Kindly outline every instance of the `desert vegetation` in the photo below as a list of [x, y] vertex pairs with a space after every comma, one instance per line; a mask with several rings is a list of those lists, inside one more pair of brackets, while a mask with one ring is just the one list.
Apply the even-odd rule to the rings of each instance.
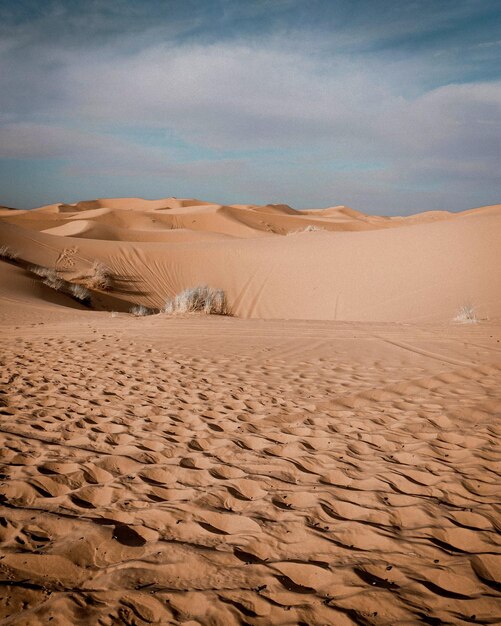
[[55, 269], [36, 265], [31, 265], [28, 269], [34, 274], [40, 278], [42, 283], [52, 289], [57, 291], [61, 291], [64, 289], [66, 281], [59, 277], [58, 273]]
[[474, 307], [469, 303], [461, 306], [458, 310], [453, 320], [454, 322], [463, 323], [476, 323], [480, 320], [477, 319]]
[[80, 284], [73, 283], [69, 283], [68, 289], [71, 294], [77, 299], [83, 301], [89, 300], [91, 296], [90, 291], [84, 286]]
[[91, 290], [95, 289], [105, 291], [110, 289], [112, 285], [112, 274], [110, 269], [105, 265], [99, 261], [95, 261], [92, 265], [90, 269], [73, 276], [71, 281], [64, 279], [55, 268], [46, 267], [38, 265], [28, 265], [26, 269], [40, 278], [42, 283], [50, 288], [63, 293], [87, 305], [91, 304]]
[[129, 313], [137, 317], [150, 316], [158, 313], [158, 310], [142, 305], [135, 305], [129, 309]]
[[295, 230], [287, 233], [288, 236], [293, 235], [295, 235], [308, 232], [325, 231], [326, 229], [320, 226], [314, 225], [315, 224], [310, 224], [304, 228]]
[[105, 291], [111, 289], [113, 282], [113, 275], [110, 268], [100, 261], [95, 261], [89, 269], [84, 271], [74, 277], [77, 280], [83, 284], [89, 289], [95, 289]]
[[215, 289], [205, 285], [186, 289], [166, 302], [163, 311], [168, 314], [178, 314], [198, 312], [206, 314], [217, 315], [229, 315], [230, 313], [225, 293], [222, 289]]
[[54, 268], [50, 268], [37, 265], [30, 265], [27, 269], [33, 274], [39, 277], [42, 283], [53, 290], [63, 293], [85, 304], [90, 304], [91, 298], [91, 292], [83, 285], [68, 281], [60, 277], [58, 273]]
[[0, 246], [0, 259], [7, 260], [15, 261], [19, 258], [19, 254], [7, 245], [4, 245]]

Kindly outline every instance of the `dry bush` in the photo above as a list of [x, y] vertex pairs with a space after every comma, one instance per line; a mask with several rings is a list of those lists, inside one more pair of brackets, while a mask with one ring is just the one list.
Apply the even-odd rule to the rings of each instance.
[[463, 304], [458, 310], [453, 320], [454, 322], [463, 323], [476, 323], [479, 321], [476, 316], [474, 308], [471, 304]]
[[84, 277], [85, 284], [88, 288], [93, 289], [107, 290], [111, 288], [113, 280], [113, 276], [111, 270], [106, 265], [99, 261], [95, 261], [92, 266], [88, 275]]
[[41, 277], [45, 276], [46, 271], [48, 271], [48, 268], [36, 265], [30, 265], [29, 267], [28, 265], [28, 270], [32, 273], [37, 275]]
[[129, 309], [129, 313], [130, 313], [135, 316], [139, 317], [153, 315], [157, 313], [158, 311], [154, 309], [147, 307], [143, 305], [135, 305]]
[[304, 228], [293, 231], [287, 233], [288, 236], [293, 235], [295, 235], [307, 232], [325, 231], [326, 229], [320, 226], [319, 226], [311, 224]]
[[324, 231], [325, 229], [326, 228], [316, 225], [310, 224], [303, 229], [302, 232], [307, 232]]
[[90, 292], [85, 286], [78, 284], [72, 283], [68, 283], [68, 289], [72, 296], [79, 300], [84, 301], [89, 300], [91, 296]]
[[47, 286], [57, 291], [61, 291], [63, 288], [66, 281], [62, 280], [58, 275], [56, 269], [35, 265], [29, 267], [30, 271], [41, 278], [43, 283]]
[[168, 314], [178, 314], [196, 312], [201, 312], [206, 314], [221, 315], [230, 315], [229, 309], [224, 291], [220, 289], [216, 289], [206, 286], [199, 286], [186, 289], [165, 303], [164, 312]]
[[58, 272], [54, 269], [36, 265], [31, 265], [28, 269], [34, 274], [41, 278], [43, 284], [54, 290], [64, 293], [84, 302], [90, 302], [91, 295], [89, 291], [85, 286], [67, 281], [59, 277]]
[[76, 275], [73, 276], [73, 280], [77, 280], [82, 284], [89, 289], [95, 289], [105, 291], [111, 289], [113, 282], [113, 274], [110, 268], [100, 261], [95, 261], [90, 268], [82, 271]]
[[7, 245], [3, 245], [1, 246], [0, 247], [0, 259], [11, 260], [13, 261], [18, 259], [19, 258], [19, 254]]
[[56, 276], [57, 277], [49, 276], [51, 277], [47, 277], [42, 281], [44, 285], [48, 286], [48, 287], [57, 291], [62, 291], [64, 286], [64, 281]]
[[91, 289], [104, 290], [110, 289], [112, 285], [112, 274], [110, 269], [101, 262], [96, 261], [89, 270], [80, 273], [72, 277], [72, 281], [79, 281], [77, 282], [70, 282], [60, 277], [56, 269], [37, 265], [32, 265], [28, 267], [29, 271], [38, 276], [42, 279], [43, 284], [57, 291], [63, 292], [85, 303], [89, 304], [91, 299]]

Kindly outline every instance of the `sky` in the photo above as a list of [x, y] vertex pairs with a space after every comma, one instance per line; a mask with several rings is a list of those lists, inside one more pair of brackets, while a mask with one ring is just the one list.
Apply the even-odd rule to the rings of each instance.
[[175, 0], [0, 0], [0, 204], [20, 208], [103, 197], [195, 197], [220, 203], [285, 203], [301, 209], [343, 204], [368, 213], [394, 215], [429, 210], [459, 210], [501, 202], [501, 4], [496, 0]]

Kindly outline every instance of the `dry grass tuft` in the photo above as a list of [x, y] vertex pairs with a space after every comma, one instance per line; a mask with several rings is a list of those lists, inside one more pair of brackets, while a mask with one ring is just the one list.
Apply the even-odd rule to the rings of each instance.
[[43, 283], [47, 286], [57, 291], [61, 291], [63, 288], [66, 282], [59, 277], [55, 269], [36, 265], [29, 266], [30, 271], [41, 278]]
[[3, 245], [1, 246], [0, 247], [0, 259], [15, 261], [19, 258], [19, 254], [7, 245]]
[[198, 312], [215, 315], [230, 315], [230, 312], [224, 291], [220, 289], [216, 289], [206, 286], [200, 286], [186, 289], [171, 299], [167, 300], [163, 310], [168, 314], [178, 314]]
[[287, 236], [295, 235], [308, 232], [325, 231], [326, 229], [320, 226], [319, 226], [311, 224], [304, 228], [293, 231], [287, 232]]
[[42, 279], [41, 282], [48, 287], [71, 296], [78, 300], [88, 304], [90, 304], [91, 298], [91, 293], [85, 286], [67, 281], [61, 278], [55, 269], [36, 265], [32, 265], [28, 267], [29, 271]]
[[47, 277], [42, 281], [44, 285], [48, 286], [48, 287], [57, 291], [62, 291], [64, 286], [64, 281], [61, 279], [57, 277], [49, 276], [51, 277]]
[[90, 300], [91, 294], [89, 290], [85, 286], [78, 284], [73, 283], [69, 283], [68, 287], [68, 291], [70, 292], [72, 296], [79, 300], [84, 301]]
[[78, 281], [90, 290], [94, 289], [104, 291], [111, 289], [113, 285], [113, 274], [110, 268], [100, 261], [95, 261], [90, 268], [82, 271], [75, 276], [73, 276], [73, 279]]
[[90, 301], [91, 295], [90, 290], [95, 289], [104, 291], [110, 289], [112, 285], [112, 274], [110, 269], [101, 262], [96, 261], [89, 270], [72, 277], [72, 279], [79, 282], [70, 282], [60, 277], [56, 269], [36, 265], [32, 265], [28, 267], [30, 271], [41, 278], [43, 283], [47, 286], [58, 291], [62, 291], [81, 301]]
[[311, 224], [304, 228], [302, 232], [309, 232], [324, 231], [325, 229], [326, 228], [316, 225]]
[[30, 272], [36, 275], [41, 277], [45, 277], [47, 272], [49, 271], [49, 268], [41, 267], [43, 266], [34, 265], [30, 265], [28, 268]]
[[465, 304], [460, 307], [457, 312], [455, 317], [453, 319], [454, 322], [463, 323], [476, 323], [479, 321], [476, 316], [474, 308], [471, 304]]
[[112, 284], [112, 272], [107, 266], [100, 262], [95, 262], [92, 267], [92, 275], [89, 287], [93, 288], [92, 287], [105, 290], [111, 288]]
[[129, 313], [137, 317], [148, 316], [158, 313], [159, 312], [155, 309], [150, 308], [143, 305], [135, 305], [129, 309]]

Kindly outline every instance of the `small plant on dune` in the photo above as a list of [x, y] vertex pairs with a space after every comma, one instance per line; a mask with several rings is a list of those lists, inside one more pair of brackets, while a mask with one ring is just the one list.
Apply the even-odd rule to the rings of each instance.
[[44, 276], [45, 272], [48, 269], [41, 266], [35, 265], [30, 265], [29, 264], [28, 269], [30, 272], [39, 276]]
[[54, 273], [57, 277], [57, 272], [53, 269], [42, 266], [36, 265], [30, 265], [28, 269], [29, 269], [29, 271], [38, 276], [44, 278]]
[[302, 232], [307, 232], [324, 231], [325, 229], [326, 228], [317, 225], [311, 224], [304, 228]]
[[135, 305], [129, 309], [129, 313], [137, 317], [147, 316], [156, 314], [157, 310], [147, 307], [143, 305]]
[[48, 287], [52, 289], [66, 294], [84, 303], [90, 304], [91, 294], [85, 286], [67, 281], [61, 278], [55, 269], [36, 265], [31, 265], [28, 269], [34, 274], [42, 279], [41, 282]]
[[288, 232], [287, 235], [295, 235], [307, 232], [325, 231], [326, 229], [320, 226], [314, 225], [315, 224], [310, 224], [304, 228], [293, 231]]
[[463, 323], [478, 323], [478, 320], [475, 313], [474, 307], [470, 304], [465, 304], [460, 307], [457, 312], [455, 317], [453, 319], [454, 322]]
[[74, 283], [70, 283], [68, 287], [68, 291], [70, 292], [72, 296], [79, 300], [84, 301], [89, 300], [91, 296], [90, 292], [85, 286], [78, 284]]
[[86, 286], [92, 289], [96, 289], [107, 290], [111, 288], [112, 284], [112, 272], [106, 265], [99, 261], [95, 261], [92, 266], [90, 273], [86, 278]]
[[19, 254], [13, 250], [7, 245], [3, 245], [1, 246], [0, 247], [0, 259], [8, 260], [12, 260], [13, 261], [18, 259], [19, 258]]
[[90, 268], [82, 271], [72, 278], [77, 280], [89, 289], [95, 289], [105, 291], [111, 289], [113, 282], [113, 274], [110, 268], [100, 261], [95, 261]]
[[54, 290], [59, 291], [63, 288], [66, 281], [62, 280], [58, 275], [56, 269], [35, 265], [29, 267], [30, 271], [41, 278], [42, 278], [42, 283]]
[[92, 273], [90, 281], [88, 287], [96, 289], [103, 289], [105, 290], [111, 288], [112, 278], [112, 274], [110, 269], [103, 263], [96, 261], [92, 266]]
[[178, 314], [196, 312], [215, 315], [228, 315], [230, 314], [226, 296], [223, 290], [219, 289], [215, 289], [207, 286], [200, 286], [186, 289], [165, 303], [164, 312], [168, 314]]
[[49, 276], [51, 277], [47, 277], [42, 281], [44, 285], [48, 286], [48, 287], [57, 291], [61, 291], [62, 290], [64, 285], [64, 281], [57, 277]]

